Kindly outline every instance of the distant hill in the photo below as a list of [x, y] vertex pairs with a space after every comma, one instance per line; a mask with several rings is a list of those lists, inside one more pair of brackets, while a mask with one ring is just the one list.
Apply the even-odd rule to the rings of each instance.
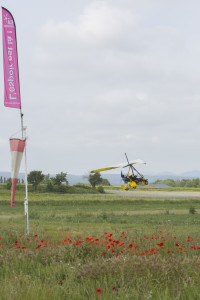
[[[144, 176], [148, 179], [149, 183], [153, 182], [159, 179], [162, 180], [167, 179], [171, 179], [178, 180], [185, 179], [200, 178], [200, 171], [196, 170], [195, 171], [185, 172], [180, 174], [176, 174], [168, 172], [166, 172], [155, 174], [144, 174]], [[120, 173], [118, 174], [109, 174], [101, 173], [102, 177], [109, 180], [110, 184], [114, 186], [118, 186], [121, 184], [121, 180]], [[88, 183], [88, 180], [86, 179], [81, 175], [79, 175], [67, 174], [67, 178], [70, 185], [74, 185], [78, 183]], [[11, 172], [0, 172], [0, 177], [10, 178], [11, 176]], [[19, 173], [19, 178], [24, 180], [25, 178], [25, 174], [23, 173]], [[53, 173], [51, 176], [55, 176]]]

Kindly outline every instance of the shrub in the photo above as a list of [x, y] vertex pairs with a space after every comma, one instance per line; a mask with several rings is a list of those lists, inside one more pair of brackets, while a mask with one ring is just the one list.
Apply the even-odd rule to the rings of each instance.
[[196, 209], [195, 208], [191, 206], [189, 210], [190, 215], [191, 214], [193, 214], [197, 213]]
[[101, 193], [105, 193], [104, 188], [101, 186], [100, 185], [97, 189], [98, 192]]

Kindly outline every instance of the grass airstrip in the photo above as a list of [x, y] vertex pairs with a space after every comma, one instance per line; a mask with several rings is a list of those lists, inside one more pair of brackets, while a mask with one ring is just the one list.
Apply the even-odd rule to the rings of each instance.
[[10, 191], [0, 190], [0, 294], [2, 299], [122, 299], [200, 299], [200, 189], [147, 189], [143, 188], [133, 191], [121, 191], [117, 188], [106, 189], [106, 194], [65, 194], [43, 193], [29, 193], [29, 216], [30, 236], [25, 235], [23, 198], [25, 194], [21, 191], [17, 191], [15, 208], [10, 208]]

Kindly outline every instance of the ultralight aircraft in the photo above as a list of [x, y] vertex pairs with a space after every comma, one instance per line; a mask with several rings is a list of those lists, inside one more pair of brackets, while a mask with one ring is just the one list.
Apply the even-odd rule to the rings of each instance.
[[123, 169], [124, 168], [128, 168], [127, 173], [128, 174], [124, 175], [121, 169], [121, 178], [125, 185], [121, 185], [122, 189], [127, 191], [131, 188], [136, 188], [138, 184], [139, 185], [143, 184], [147, 185], [148, 184], [148, 180], [140, 173], [137, 170], [133, 165], [138, 164], [146, 164], [145, 162], [140, 159], [137, 159], [130, 162], [129, 161], [127, 156], [125, 152], [125, 154], [127, 161], [126, 163], [119, 164], [115, 166], [107, 167], [99, 169], [94, 170], [89, 173], [98, 173], [104, 171], [106, 171], [119, 168]]

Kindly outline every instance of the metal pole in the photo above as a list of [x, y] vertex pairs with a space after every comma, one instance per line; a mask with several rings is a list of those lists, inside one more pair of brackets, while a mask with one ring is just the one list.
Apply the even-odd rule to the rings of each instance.
[[20, 108], [20, 112], [21, 124], [22, 138], [23, 140], [23, 134], [25, 130], [24, 131], [23, 122], [23, 114]]
[[24, 200], [24, 204], [25, 218], [25, 229], [26, 235], [29, 235], [29, 226], [28, 209], [28, 189], [27, 172], [27, 153], [26, 151], [27, 145], [26, 128], [23, 128], [25, 133], [25, 137], [26, 141], [24, 153], [25, 155], [25, 186], [26, 196]]

